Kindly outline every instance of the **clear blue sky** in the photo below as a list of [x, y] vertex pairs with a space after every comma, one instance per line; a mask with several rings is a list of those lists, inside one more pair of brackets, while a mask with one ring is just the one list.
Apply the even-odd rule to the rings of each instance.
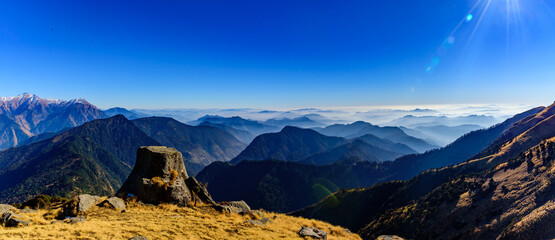
[[442, 104], [457, 103], [505, 103], [548, 104], [555, 99], [555, 2], [551, 0], [489, 0], [461, 0], [453, 1], [439, 0], [335, 1], [317, 0], [311, 1], [285, 0], [213, 1], [208, 0], [188, 1], [49, 1], [1, 0], [0, 8], [0, 96], [12, 96], [22, 92], [32, 92], [42, 97], [67, 99], [82, 97], [103, 108], [115, 106], [138, 108], [212, 107], [217, 108], [245, 107], [268, 108], [336, 106]]

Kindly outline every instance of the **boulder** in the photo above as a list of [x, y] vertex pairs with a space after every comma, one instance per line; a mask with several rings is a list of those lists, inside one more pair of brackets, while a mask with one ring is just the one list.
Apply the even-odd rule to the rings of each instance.
[[120, 198], [116, 197], [110, 197], [101, 203], [101, 205], [107, 207], [112, 208], [118, 210], [125, 210], [126, 208], [124, 201]]
[[251, 212], [251, 210], [249, 206], [243, 201], [234, 201], [230, 202], [226, 202], [222, 203], [217, 206], [217, 209], [224, 212], [234, 213], [241, 214], [246, 214], [250, 212]]
[[88, 210], [91, 207], [97, 204], [100, 198], [99, 196], [94, 196], [87, 194], [82, 194], [75, 197], [63, 205], [63, 215], [66, 216], [73, 217], [82, 214]]
[[327, 240], [327, 234], [325, 231], [315, 228], [302, 226], [301, 230], [297, 233], [302, 237], [309, 237], [317, 239], [322, 239]]
[[217, 203], [213, 200], [211, 196], [204, 186], [197, 181], [194, 177], [189, 177], [185, 182], [188, 188], [193, 194], [195, 203], [197, 202], [201, 202], [207, 204], [217, 205]]
[[11, 205], [5, 204], [0, 204], [0, 215], [6, 212], [13, 212], [15, 209], [16, 208]]
[[14, 213], [8, 212], [4, 212], [6, 213], [3, 213], [0, 219], [0, 223], [4, 224], [5, 227], [17, 227], [21, 225], [26, 226], [30, 225], [32, 223], [31, 222], [23, 220], [22, 217]]
[[87, 194], [82, 194], [77, 196], [77, 211], [80, 213], [86, 212], [89, 208], [95, 205], [98, 201], [100, 197]]
[[141, 201], [147, 203], [158, 204], [164, 202], [185, 205], [189, 204], [192, 198], [191, 194], [184, 181], [188, 178], [181, 153], [175, 149], [161, 146], [140, 147], [137, 152], [137, 156], [135, 165], [131, 173], [115, 196], [121, 197], [125, 197], [131, 194], [135, 196]]
[[394, 235], [382, 235], [375, 239], [378, 240], [404, 240], [404, 239], [398, 236]]

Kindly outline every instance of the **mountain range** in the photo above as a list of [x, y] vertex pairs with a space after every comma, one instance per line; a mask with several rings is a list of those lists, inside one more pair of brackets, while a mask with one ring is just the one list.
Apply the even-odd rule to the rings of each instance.
[[159, 143], [144, 133], [131, 122], [120, 114], [111, 118], [92, 121], [47, 139], [27, 145], [8, 149], [0, 152], [0, 202], [8, 202], [23, 201], [39, 194], [45, 194], [69, 197], [79, 193], [114, 194], [129, 174], [135, 161], [135, 153], [138, 147], [148, 145], [159, 145]]
[[324, 128], [315, 128], [315, 130], [322, 134], [330, 136], [335, 136], [349, 138], [349, 139], [363, 136], [369, 134], [398, 143], [404, 144], [419, 152], [424, 152], [433, 149], [438, 148], [438, 146], [429, 143], [423, 140], [407, 135], [403, 130], [398, 127], [381, 127], [362, 121], [358, 121], [350, 124], [336, 124], [328, 126]]
[[106, 117], [106, 115], [98, 108], [83, 99], [75, 99], [67, 101], [52, 99], [45, 99], [29, 93], [25, 93], [14, 97], [0, 97], [0, 150], [16, 146], [27, 139], [36, 135], [49, 132], [57, 132], [63, 129], [71, 127], [75, 127], [92, 120]]
[[279, 131], [280, 128], [275, 126], [271, 126], [257, 121], [245, 119], [237, 116], [233, 117], [224, 117], [218, 116], [206, 115], [194, 121], [188, 122], [188, 124], [193, 125], [208, 125], [217, 127], [232, 134], [245, 143], [249, 143], [257, 136], [261, 134], [275, 131]]
[[[517, 115], [496, 126], [471, 132], [445, 147], [420, 154], [411, 154], [400, 157], [393, 161], [379, 162], [361, 161], [362, 154], [345, 155], [342, 149], [349, 149], [349, 140], [343, 138], [322, 136], [311, 130], [288, 127], [284, 133], [274, 133], [260, 136], [263, 141], [255, 141], [240, 155], [230, 163], [241, 162], [236, 165], [225, 165], [227, 170], [235, 174], [217, 173], [223, 168], [216, 168], [211, 166], [221, 166], [220, 163], [214, 163], [208, 166], [198, 174], [199, 178], [208, 185], [209, 190], [215, 193], [216, 199], [223, 201], [233, 200], [238, 192], [248, 191], [247, 196], [240, 196], [246, 199], [251, 199], [250, 196], [262, 196], [266, 195], [265, 191], [270, 191], [274, 194], [289, 194], [286, 189], [266, 188], [266, 181], [282, 182], [290, 178], [300, 178], [304, 176], [292, 176], [295, 172], [285, 175], [281, 174], [280, 164], [300, 169], [316, 167], [298, 162], [293, 163], [280, 161], [272, 161], [273, 170], [266, 172], [258, 170], [255, 162], [246, 160], [261, 160], [274, 158], [287, 160], [294, 159], [310, 159], [307, 155], [321, 157], [312, 159], [326, 160], [327, 156], [332, 156], [336, 161], [329, 165], [338, 174], [350, 174], [354, 176], [361, 176], [361, 181], [350, 181], [360, 185], [351, 185], [351, 187], [369, 187], [376, 184], [394, 180], [407, 180], [430, 168], [439, 168], [463, 162], [485, 148], [514, 124], [524, 118], [542, 111], [544, 108], [537, 108]], [[258, 198], [254, 206], [277, 211], [284, 211], [295, 210], [290, 208], [279, 208], [275, 206], [299, 206], [292, 203], [300, 199], [306, 199], [306, 192], [283, 199], [279, 198]], [[328, 183], [342, 188], [347, 187], [341, 181], [324, 174], [318, 175], [320, 171], [315, 170], [307, 181], [299, 181], [297, 188], [309, 189], [317, 184], [317, 180], [325, 179]], [[314, 135], [318, 136], [318, 149], [308, 152], [288, 159], [283, 156], [291, 156], [292, 149], [311, 149], [302, 145], [308, 140], [300, 140]], [[329, 147], [340, 149], [329, 154], [321, 150]], [[320, 199], [316, 197], [310, 197], [314, 204]], [[351, 169], [354, 162], [359, 167]], [[352, 148], [356, 154], [360, 148]], [[304, 160], [308, 163], [315, 163], [310, 160]], [[218, 175], [217, 178], [205, 177]], [[302, 171], [295, 174], [303, 174]], [[247, 186], [244, 182], [250, 182]], [[357, 170], [357, 174], [352, 172]]]
[[[546, 239], [555, 237], [555, 229], [552, 225], [555, 193], [553, 169], [555, 149], [555, 104], [545, 108], [537, 108], [518, 115], [500, 124], [479, 132], [489, 144], [467, 160], [450, 166], [422, 172], [408, 181], [396, 181], [383, 183], [367, 188], [341, 190], [329, 196], [318, 203], [293, 213], [295, 215], [320, 219], [344, 226], [356, 231], [365, 239], [373, 239], [382, 234], [396, 234], [406, 238], [423, 239], [529, 239], [533, 238]], [[497, 133], [495, 138], [483, 132]]]
[[113, 194], [120, 186], [130, 172], [135, 162], [135, 152], [141, 146], [155, 146], [162, 145], [171, 146], [182, 151], [189, 175], [193, 176], [206, 165], [214, 161], [228, 161], [244, 148], [244, 144], [239, 141], [229, 134], [217, 128], [202, 126], [190, 126], [169, 118], [152, 117], [133, 120], [128, 120], [122, 115], [117, 115], [110, 118], [95, 120], [74, 128], [63, 131], [53, 136], [25, 145], [8, 149], [0, 152], [0, 202], [22, 201], [41, 193], [63, 196], [70, 196], [80, 193]]

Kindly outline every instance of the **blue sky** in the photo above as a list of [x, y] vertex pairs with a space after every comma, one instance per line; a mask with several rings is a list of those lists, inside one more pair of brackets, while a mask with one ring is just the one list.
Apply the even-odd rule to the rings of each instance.
[[550, 104], [555, 98], [555, 2], [548, 0], [470, 0], [306, 1], [20, 1], [2, 0], [0, 7], [0, 96], [13, 96], [23, 92], [32, 92], [42, 97], [67, 99], [82, 97], [102, 108], [117, 106], [132, 108], [224, 108], [245, 107], [266, 108], [325, 107], [387, 105], [474, 104]]

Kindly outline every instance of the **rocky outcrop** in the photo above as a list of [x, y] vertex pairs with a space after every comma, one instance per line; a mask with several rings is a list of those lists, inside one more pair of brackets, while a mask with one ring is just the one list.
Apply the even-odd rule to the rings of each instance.
[[320, 239], [327, 240], [327, 234], [325, 231], [315, 228], [302, 226], [301, 230], [297, 233], [302, 237], [310, 237], [316, 239]]
[[141, 201], [147, 203], [158, 204], [163, 202], [174, 203], [181, 205], [188, 205], [192, 198], [191, 194], [185, 183], [185, 179], [188, 178], [181, 153], [172, 148], [157, 146], [151, 146], [147, 147], [141, 147], [137, 152], [137, 159], [134, 167], [130, 175], [116, 195], [120, 197], [136, 196]]
[[180, 205], [187, 205], [192, 201], [207, 204], [216, 205], [205, 187], [192, 177], [188, 177], [181, 153], [175, 149], [161, 146], [140, 147], [137, 152], [137, 157], [135, 165], [130, 175], [116, 195], [117, 196], [123, 198], [135, 196], [141, 202], [153, 204], [166, 203], [172, 203]]

